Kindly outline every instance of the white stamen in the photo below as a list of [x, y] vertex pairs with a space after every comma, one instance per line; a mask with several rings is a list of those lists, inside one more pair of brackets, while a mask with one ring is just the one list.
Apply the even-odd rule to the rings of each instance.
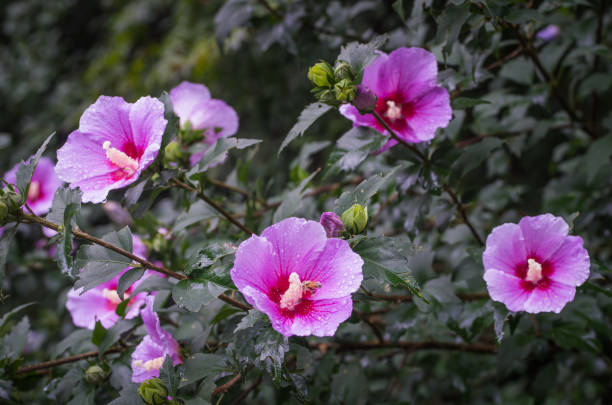
[[137, 367], [146, 369], [147, 372], [150, 372], [152, 370], [159, 370], [162, 366], [164, 361], [164, 357], [158, 357], [151, 360], [144, 362], [142, 360], [138, 360], [134, 361], [134, 366]]
[[110, 146], [111, 145], [110, 141], [105, 141], [102, 146], [106, 153], [107, 158], [114, 164], [126, 172], [129, 176], [133, 175], [136, 171], [138, 167], [138, 162], [130, 157], [125, 153], [117, 149]]
[[[117, 304], [121, 303], [121, 300], [116, 290], [112, 289], [104, 288], [102, 293], [104, 297], [112, 303]], [[126, 292], [125, 294], [124, 292], [124, 299], [128, 299], [130, 295]]]
[[301, 282], [298, 273], [292, 272], [289, 277], [289, 287], [281, 297], [280, 306], [283, 309], [293, 309], [300, 301], [302, 297], [303, 291]]
[[386, 103], [388, 108], [384, 114], [386, 116], [390, 119], [392, 120], [396, 120], [402, 118], [402, 111], [401, 104], [394, 102], [396, 101], [388, 100]]
[[525, 280], [535, 283], [542, 279], [542, 267], [540, 263], [539, 263], [535, 260], [530, 258], [529, 260], [528, 258], [528, 269], [527, 274], [525, 278]]
[[40, 195], [40, 183], [37, 181], [32, 181], [30, 184], [27, 197], [28, 200], [36, 200]]

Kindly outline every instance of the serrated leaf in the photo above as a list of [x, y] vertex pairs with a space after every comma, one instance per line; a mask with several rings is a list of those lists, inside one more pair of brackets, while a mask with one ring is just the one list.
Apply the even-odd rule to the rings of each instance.
[[373, 130], [363, 127], [354, 127], [343, 135], [337, 142], [336, 148], [329, 157], [328, 162], [330, 166], [327, 170], [326, 177], [332, 175], [342, 172], [352, 172], [373, 153], [380, 149], [387, 140], [386, 138], [379, 135]]
[[188, 385], [204, 378], [209, 379], [216, 380], [222, 372], [230, 370], [229, 365], [228, 358], [224, 356], [216, 354], [212, 354], [196, 353], [185, 360], [184, 365], [184, 373], [180, 383], [180, 387]]
[[[120, 254], [98, 245], [88, 245], [81, 248], [77, 256], [79, 264], [84, 266], [78, 276], [79, 277], [75, 284], [75, 289], [84, 288], [81, 293], [89, 290], [111, 279], [121, 272], [125, 268], [132, 267], [132, 263], [130, 259]], [[132, 236], [129, 228], [125, 227], [119, 231], [110, 233], [103, 236], [102, 239], [109, 243], [122, 248], [132, 253]]]
[[593, 180], [602, 168], [611, 163], [612, 153], [612, 134], [610, 134], [594, 141], [589, 148], [583, 159], [584, 163], [582, 166], [584, 171], [586, 172], [589, 183], [593, 181]]
[[164, 117], [167, 121], [167, 123], [162, 139], [160, 150], [164, 150], [165, 147], [177, 136], [179, 129], [179, 120], [174, 111], [173, 105], [170, 96], [165, 90], [160, 96], [159, 99], [164, 105]]
[[92, 343], [97, 346], [99, 346], [103, 339], [106, 333], [106, 330], [102, 325], [100, 321], [96, 321], [93, 332], [92, 337]]
[[464, 4], [459, 5], [451, 4], [445, 7], [437, 22], [436, 42], [441, 43], [445, 42], [445, 46], [443, 48], [443, 53], [447, 55], [449, 54], [455, 41], [459, 38], [460, 30], [470, 16], [470, 2], [465, 0]]
[[455, 110], [466, 109], [477, 105], [484, 104], [490, 104], [490, 102], [486, 100], [463, 97], [458, 97], [452, 100], [452, 109]]
[[352, 191], [346, 191], [336, 200], [335, 205], [334, 212], [340, 215], [354, 204], [359, 204], [363, 206], [367, 206], [371, 197], [375, 195], [380, 189], [388, 185], [395, 178], [395, 174], [399, 169], [405, 166], [402, 164], [398, 164], [395, 168], [385, 174], [376, 174], [363, 181]]
[[45, 151], [49, 143], [55, 134], [55, 131], [46, 139], [37, 151], [27, 162], [21, 162], [18, 168], [16, 176], [16, 185], [23, 202], [25, 202], [27, 197], [28, 191], [34, 171], [42, 155]]
[[365, 68], [379, 56], [376, 51], [382, 47], [388, 39], [388, 35], [382, 35], [377, 37], [368, 43], [364, 44], [356, 42], [352, 42], [342, 47], [340, 53], [337, 58], [338, 61], [344, 61], [351, 65], [359, 79]]
[[319, 172], [315, 171], [305, 179], [301, 181], [299, 185], [294, 189], [287, 193], [283, 198], [281, 203], [274, 213], [273, 217], [273, 221], [276, 223], [286, 218], [291, 216], [300, 208], [302, 201], [304, 190], [309, 183], [312, 179], [312, 178]]
[[187, 174], [189, 178], [193, 177], [224, 161], [228, 151], [233, 148], [240, 149], [244, 149], [261, 142], [261, 140], [255, 139], [237, 138], [233, 137], [219, 138], [214, 145], [206, 151], [201, 159]]
[[252, 308], [241, 320], [236, 327], [233, 332], [234, 333], [254, 326], [256, 322], [260, 320], [264, 320], [265, 318], [264, 314]]
[[122, 334], [132, 328], [134, 321], [130, 320], [118, 320], [113, 326], [106, 330], [99, 344], [98, 343], [100, 353], [104, 353], [108, 349], [120, 338]]
[[120, 396], [112, 401], [107, 404], [109, 405], [143, 405], [145, 404], [140, 398], [137, 392], [139, 387], [139, 384], [129, 384], [124, 387], [120, 392]]
[[198, 312], [203, 305], [207, 305], [214, 300], [220, 293], [216, 293], [209, 288], [208, 282], [196, 280], [180, 280], [172, 289], [172, 297], [179, 307], [184, 308], [192, 312]]
[[56, 191], [53, 201], [51, 210], [45, 219], [62, 226], [57, 244], [57, 248], [55, 256], [61, 272], [74, 278], [73, 260], [71, 256], [73, 249], [73, 243], [74, 239], [72, 231], [74, 223], [74, 217], [80, 209], [81, 205], [82, 192], [78, 189], [61, 188]]
[[173, 365], [172, 358], [167, 354], [160, 370], [160, 378], [164, 383], [168, 391], [169, 396], [175, 397], [180, 383], [182, 379], [182, 369], [180, 365], [178, 371]]
[[493, 315], [494, 321], [494, 329], [496, 337], [498, 343], [502, 342], [504, 335], [504, 325], [508, 320], [511, 314], [503, 304], [496, 303], [493, 305], [494, 311]]
[[2, 344], [0, 347], [0, 358], [6, 357], [15, 360], [22, 354], [24, 348], [28, 341], [28, 335], [30, 328], [30, 323], [28, 318], [26, 315], [21, 321], [11, 328], [10, 332], [3, 336], [2, 341], [1, 339]]
[[253, 11], [253, 10], [250, 0], [230, 0], [225, 2], [215, 16], [214, 21], [216, 26], [215, 31], [217, 37], [220, 41], [226, 38], [234, 28], [244, 23], [250, 19]]
[[8, 322], [21, 312], [23, 310], [37, 303], [35, 302], [31, 302], [19, 306], [4, 314], [0, 320], [0, 336], [5, 335], [8, 331], [8, 326], [9, 326]]
[[304, 133], [313, 123], [327, 112], [331, 110], [332, 106], [317, 102], [309, 105], [301, 112], [296, 123], [292, 127], [280, 146], [278, 153], [279, 155], [287, 145], [298, 137], [303, 135]]
[[6, 263], [7, 257], [9, 253], [11, 240], [12, 241], [17, 230], [17, 224], [9, 229], [5, 229], [3, 233], [0, 237], [0, 293], [4, 282], [6, 269]]

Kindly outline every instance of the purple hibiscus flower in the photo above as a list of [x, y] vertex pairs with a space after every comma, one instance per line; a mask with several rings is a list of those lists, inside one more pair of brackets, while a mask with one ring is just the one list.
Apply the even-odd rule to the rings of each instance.
[[57, 152], [58, 160], [55, 170], [59, 178], [69, 183], [72, 188], [79, 187], [83, 193], [82, 201], [98, 203], [104, 201], [109, 191], [127, 186], [137, 180], [141, 172], [153, 162], [158, 153], [167, 121], [164, 117], [164, 106], [159, 100], [149, 97], [142, 97], [135, 103], [128, 103], [121, 97], [100, 96], [96, 102], [85, 110], [79, 122], [79, 128], [71, 133], [66, 142]]
[[537, 38], [541, 39], [545, 41], [550, 41], [554, 39], [559, 36], [561, 32], [561, 28], [557, 25], [552, 24], [547, 26], [536, 34]]
[[[111, 327], [120, 318], [116, 313], [116, 309], [121, 300], [117, 292], [119, 278], [130, 268], [126, 268], [119, 274], [110, 280], [88, 291], [81, 293], [81, 289], [76, 290], [72, 289], [68, 292], [66, 306], [69, 311], [76, 326], [90, 329], [94, 329], [96, 321], [100, 321], [105, 328]], [[142, 292], [132, 296], [132, 291], [136, 288], [148, 277], [157, 273], [151, 272], [146, 272], [144, 277], [132, 284], [124, 293], [124, 299], [129, 299], [125, 319], [131, 319], [137, 317], [142, 307], [145, 303], [146, 293]], [[144, 258], [147, 254], [146, 247], [137, 235], [133, 235], [133, 253], [138, 256]]]
[[267, 314], [274, 329], [285, 336], [298, 335], [332, 336], [340, 324], [350, 316], [352, 311], [352, 303], [351, 294], [358, 289], [363, 279], [362, 270], [363, 261], [359, 255], [353, 252], [345, 239], [327, 238], [325, 229], [320, 223], [298, 218], [288, 218], [265, 229], [260, 236], [254, 235], [240, 244], [236, 254], [234, 266], [231, 272], [232, 279], [247, 301], [257, 309]]
[[[220, 137], [229, 137], [237, 133], [239, 121], [238, 116], [234, 109], [221, 100], [211, 98], [208, 88], [202, 84], [184, 81], [170, 91], [170, 95], [175, 114], [179, 117], [180, 127], [185, 128], [188, 124], [192, 130], [203, 130], [204, 144], [208, 146], [213, 145]], [[204, 154], [205, 150], [201, 150], [191, 157], [191, 165], [196, 164]]]
[[483, 262], [485, 270], [484, 278], [492, 300], [503, 302], [510, 311], [523, 311], [534, 313], [552, 311], [558, 314], [566, 304], [574, 299], [577, 286], [581, 285], [588, 278], [590, 265], [589, 255], [583, 246], [583, 240], [578, 236], [568, 236], [569, 227], [563, 219], [549, 214], [532, 217], [523, 217], [518, 224], [507, 223], [495, 228], [488, 237], [483, 255]]
[[176, 340], [172, 337], [170, 333], [164, 330], [157, 315], [153, 310], [154, 297], [149, 295], [146, 299], [146, 306], [141, 312], [141, 314], [147, 334], [132, 354], [132, 381], [138, 383], [143, 382], [151, 378], [159, 377], [160, 373], [160, 369], [166, 356], [170, 356], [174, 366], [184, 363], [179, 353], [179, 346]]
[[[381, 52], [377, 59], [365, 68], [361, 85], [370, 90], [378, 97], [375, 110], [397, 135], [406, 142], [415, 143], [431, 140], [435, 135], [436, 128], [446, 128], [452, 116], [448, 91], [437, 85], [437, 62], [433, 54], [421, 48], [398, 48], [388, 55]], [[372, 114], [361, 114], [353, 105], [345, 104], [340, 107], [340, 112], [357, 126], [367, 126], [375, 129], [387, 136], [386, 130]], [[381, 152], [397, 144], [396, 140], [390, 139], [381, 150]]]
[[[63, 184], [55, 174], [53, 161], [46, 157], [41, 157], [37, 166], [34, 171], [28, 192], [26, 203], [36, 215], [44, 215], [50, 210], [56, 190]], [[4, 180], [9, 183], [15, 185], [17, 172], [19, 165], [16, 165], [4, 175]]]
[[333, 212], [323, 212], [320, 218], [320, 223], [324, 228], [326, 232], [327, 237], [331, 238], [340, 236], [345, 227], [342, 221], [338, 215]]

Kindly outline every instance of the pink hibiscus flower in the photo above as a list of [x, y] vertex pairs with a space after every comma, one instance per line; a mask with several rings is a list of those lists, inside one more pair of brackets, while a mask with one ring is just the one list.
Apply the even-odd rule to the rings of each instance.
[[141, 314], [147, 334], [132, 354], [132, 360], [131, 365], [133, 373], [132, 378], [133, 382], [140, 383], [152, 378], [159, 377], [161, 368], [166, 356], [170, 356], [174, 366], [184, 363], [179, 353], [180, 348], [177, 341], [172, 337], [170, 333], [164, 330], [157, 315], [153, 310], [154, 296], [147, 296], [145, 308], [141, 312]]
[[[96, 321], [100, 321], [105, 328], [109, 328], [116, 323], [119, 317], [116, 313], [116, 309], [121, 300], [117, 292], [119, 278], [130, 268], [126, 268], [119, 274], [110, 280], [88, 291], [81, 293], [81, 289], [76, 290], [72, 289], [68, 292], [66, 306], [72, 316], [73, 322], [76, 326], [93, 330], [95, 326]], [[132, 296], [132, 291], [138, 287], [147, 277], [153, 274], [153, 272], [146, 272], [142, 278], [131, 285], [124, 293], [124, 299], [129, 299], [125, 319], [131, 319], [138, 316], [148, 294], [144, 292]], [[144, 258], [147, 254], [146, 247], [137, 235], [133, 235], [133, 253], [138, 256]]]
[[362, 270], [363, 261], [359, 255], [353, 252], [345, 239], [327, 238], [325, 229], [320, 223], [298, 218], [288, 218], [265, 229], [260, 236], [254, 235], [240, 244], [237, 251], [231, 277], [248, 302], [257, 309], [267, 314], [274, 329], [285, 336], [298, 335], [332, 336], [340, 324], [350, 316], [352, 311], [352, 303], [351, 294], [358, 289], [363, 279]]
[[[62, 184], [62, 183], [55, 174], [53, 161], [46, 157], [41, 157], [37, 166], [34, 171], [28, 192], [26, 203], [36, 215], [43, 215], [49, 212], [52, 205], [55, 192]], [[9, 183], [15, 185], [17, 172], [19, 165], [16, 165], [4, 175], [4, 180]]]
[[551, 311], [558, 314], [567, 303], [573, 300], [577, 286], [581, 285], [588, 278], [590, 265], [589, 255], [583, 246], [583, 239], [577, 236], [568, 236], [569, 227], [563, 219], [549, 214], [532, 217], [523, 217], [518, 224], [507, 223], [495, 228], [488, 237], [483, 255], [483, 262], [485, 270], [484, 278], [492, 300], [503, 302], [510, 311], [523, 311], [534, 313]]
[[[406, 142], [417, 143], [433, 139], [437, 128], [446, 127], [452, 116], [448, 91], [437, 85], [437, 62], [433, 54], [421, 48], [398, 48], [388, 55], [381, 52], [377, 59], [365, 68], [361, 85], [372, 91], [377, 97], [376, 111], [395, 133]], [[339, 109], [342, 114], [353, 122], [355, 126], [367, 126], [375, 129], [387, 136], [386, 130], [371, 113], [363, 115], [351, 104], [344, 104]], [[382, 151], [396, 145], [397, 141], [391, 139], [383, 146]]]
[[[239, 121], [238, 116], [234, 109], [221, 100], [211, 98], [208, 88], [202, 84], [184, 81], [170, 91], [170, 97], [173, 104], [174, 112], [179, 118], [181, 128], [185, 128], [189, 124], [191, 129], [196, 130], [203, 130], [204, 144], [209, 146], [214, 144], [219, 138], [232, 136], [237, 132]], [[205, 149], [195, 154], [191, 157], [191, 165], [196, 164], [204, 154]]]
[[59, 178], [69, 183], [72, 188], [79, 187], [83, 193], [82, 201], [98, 203], [104, 201], [109, 191], [127, 186], [137, 180], [141, 172], [153, 162], [158, 153], [167, 121], [164, 117], [164, 106], [159, 100], [149, 97], [142, 97], [135, 103], [128, 103], [121, 97], [100, 96], [96, 102], [85, 110], [79, 122], [79, 128], [71, 133], [66, 142], [57, 152], [58, 160], [55, 170]]
[[345, 227], [342, 221], [338, 215], [333, 212], [323, 212], [320, 218], [320, 223], [324, 228], [326, 232], [327, 237], [331, 238], [340, 236]]

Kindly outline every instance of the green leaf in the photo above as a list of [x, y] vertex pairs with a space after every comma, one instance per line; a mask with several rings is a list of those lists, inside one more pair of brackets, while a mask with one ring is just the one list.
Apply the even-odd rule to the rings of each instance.
[[538, 22], [544, 19], [543, 15], [537, 11], [533, 9], [527, 8], [511, 7], [509, 13], [503, 17], [504, 20], [513, 24], [522, 24], [527, 22], [531, 20]]
[[217, 38], [221, 41], [227, 37], [235, 27], [243, 24], [250, 19], [253, 11], [253, 6], [249, 0], [230, 0], [225, 2], [214, 18], [215, 24], [215, 31]]
[[133, 283], [137, 281], [143, 276], [145, 272], [145, 268], [132, 268], [125, 272], [119, 279], [116, 290], [118, 295], [121, 300], [124, 300], [124, 293]]
[[362, 44], [357, 42], [351, 42], [341, 48], [340, 54], [338, 55], [337, 60], [349, 63], [356, 73], [360, 83], [360, 78], [365, 68], [378, 57], [376, 51], [382, 47], [388, 39], [388, 35], [380, 35], [373, 40], [366, 44]]
[[377, 193], [382, 188], [387, 186], [391, 181], [395, 179], [395, 174], [399, 169], [404, 167], [404, 164], [398, 164], [395, 168], [383, 175], [381, 174], [377, 174], [363, 181], [352, 191], [346, 191], [342, 193], [340, 197], [336, 200], [335, 205], [334, 212], [340, 215], [354, 204], [359, 204], [363, 206], [367, 206], [371, 197]]
[[422, 298], [419, 286], [410, 274], [409, 261], [405, 253], [396, 246], [398, 241], [394, 238], [384, 237], [376, 237], [372, 238], [368, 237], [360, 241], [353, 249], [354, 251], [360, 255], [364, 262], [363, 271], [365, 278], [371, 278], [389, 283], [391, 286], [407, 288], [414, 294]]
[[319, 118], [327, 112], [331, 110], [332, 106], [317, 102], [309, 105], [302, 111], [297, 121], [290, 130], [282, 143], [278, 153], [279, 155], [288, 144], [298, 137], [304, 134], [305, 131]]
[[212, 378], [213, 381], [220, 377], [220, 374], [230, 370], [228, 358], [224, 356], [216, 354], [212, 354], [196, 353], [184, 361], [184, 373], [180, 383], [180, 387], [183, 387], [204, 378]]
[[234, 333], [254, 326], [256, 322], [261, 320], [265, 320], [264, 314], [252, 308], [241, 320], [236, 327], [233, 332]]
[[168, 394], [173, 397], [175, 397], [180, 383], [182, 379], [182, 369], [179, 365], [179, 371], [173, 365], [172, 358], [167, 354], [160, 370], [160, 377], [163, 382], [168, 390]]
[[406, 20], [405, 13], [404, 9], [403, 0], [396, 0], [392, 5], [393, 10], [396, 12], [402, 21], [403, 23]]
[[169, 95], [167, 91], [163, 91], [159, 98], [159, 99], [164, 105], [164, 117], [167, 121], [167, 123], [162, 139], [160, 150], [164, 150], [164, 149], [177, 135], [179, 131], [179, 119], [174, 112], [173, 104]]
[[[81, 248], [77, 256], [78, 260], [77, 266], [83, 265], [82, 269], [75, 284], [75, 289], [83, 288], [83, 292], [87, 291], [111, 279], [121, 272], [125, 268], [133, 266], [130, 259], [120, 254], [98, 245], [89, 245]], [[132, 236], [129, 228], [125, 227], [117, 232], [112, 232], [101, 238], [105, 241], [132, 253]]]
[[92, 343], [96, 345], [97, 346], [99, 346], [103, 339], [106, 333], [106, 329], [103, 327], [100, 321], [96, 321], [92, 336]]
[[319, 172], [315, 171], [305, 179], [301, 181], [299, 185], [294, 189], [287, 193], [283, 198], [282, 202], [275, 212], [273, 216], [273, 220], [275, 223], [293, 215], [301, 206], [302, 201], [304, 192], [306, 187], [312, 179], [312, 178]]
[[596, 140], [592, 143], [583, 159], [583, 170], [586, 172], [589, 183], [591, 183], [601, 169], [612, 162], [612, 134], [611, 134]]
[[452, 100], [452, 109], [455, 110], [466, 109], [477, 105], [484, 104], [490, 104], [490, 102], [486, 100], [463, 97], [459, 97]]
[[504, 326], [510, 317], [510, 313], [504, 305], [499, 303], [494, 303], [493, 307], [495, 312], [493, 313], [494, 319], [494, 329], [497, 340], [498, 343], [502, 342], [504, 335]]
[[375, 131], [371, 129], [363, 127], [354, 127], [337, 140], [337, 147], [330, 156], [328, 162], [330, 166], [325, 177], [342, 172], [352, 172], [375, 151], [379, 150], [388, 139], [382, 136]]
[[499, 139], [494, 137], [488, 137], [475, 144], [463, 148], [463, 152], [453, 166], [453, 170], [462, 176], [480, 166], [485, 160], [489, 159], [492, 152], [504, 143]]
[[9, 330], [10, 325], [8, 322], [21, 312], [23, 310], [31, 306], [36, 304], [38, 302], [31, 302], [19, 306], [10, 311], [3, 315], [0, 319], [0, 336], [5, 335]]
[[23, 202], [25, 203], [33, 173], [41, 157], [55, 133], [52, 133], [43, 143], [38, 150], [27, 162], [28, 163], [22, 161], [18, 168], [16, 176], [16, 185]]
[[107, 404], [110, 405], [146, 405], [140, 398], [137, 392], [139, 387], [139, 384], [126, 384], [120, 392], [120, 396]]
[[466, 1], [460, 5], [451, 4], [445, 7], [437, 22], [436, 43], [444, 43], [443, 52], [446, 56], [451, 53], [453, 43], [458, 39], [462, 27], [470, 16], [470, 1]]
[[0, 358], [6, 357], [15, 360], [21, 356], [24, 348], [28, 341], [28, 334], [30, 330], [30, 324], [27, 316], [14, 326], [13, 326], [9, 333], [2, 337], [0, 349]]
[[46, 219], [63, 227], [60, 232], [57, 249], [55, 257], [62, 273], [74, 277], [76, 269], [72, 268], [73, 260], [71, 256], [73, 249], [73, 243], [74, 239], [72, 231], [74, 221], [74, 217], [80, 209], [82, 193], [79, 189], [60, 188], [56, 191], [51, 210]]
[[179, 307], [184, 308], [192, 312], [198, 312], [203, 305], [207, 305], [214, 300], [223, 290], [215, 287], [211, 288], [211, 286], [208, 282], [199, 280], [180, 280], [172, 289], [172, 297]]
[[207, 170], [211, 167], [221, 163], [225, 160], [228, 151], [233, 148], [240, 149], [244, 149], [261, 142], [261, 140], [255, 139], [238, 138], [232, 137], [225, 138], [221, 138], [210, 148], [206, 152], [198, 163], [186, 174], [190, 179]]
[[[108, 349], [116, 342], [118, 341], [122, 334], [132, 328], [135, 322], [131, 320], [122, 320], [124, 319], [118, 321], [110, 328], [106, 330], [99, 344], [98, 343], [100, 353], [104, 353]], [[94, 334], [95, 336], [95, 329]]]
[[9, 252], [10, 248], [10, 244], [14, 237], [17, 230], [17, 224], [9, 229], [5, 228], [4, 232], [0, 237], [0, 293], [4, 282], [6, 267], [6, 262]]

